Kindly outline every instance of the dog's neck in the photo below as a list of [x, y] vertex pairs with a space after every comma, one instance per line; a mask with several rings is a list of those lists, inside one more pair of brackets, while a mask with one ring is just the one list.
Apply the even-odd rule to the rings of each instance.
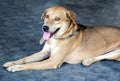
[[85, 26], [81, 24], [80, 24], [75, 25], [77, 26], [76, 30], [74, 31], [70, 34], [65, 37], [61, 37], [53, 38], [59, 40], [70, 38], [76, 35], [77, 35], [78, 32], [83, 31], [86, 29], [86, 26]]

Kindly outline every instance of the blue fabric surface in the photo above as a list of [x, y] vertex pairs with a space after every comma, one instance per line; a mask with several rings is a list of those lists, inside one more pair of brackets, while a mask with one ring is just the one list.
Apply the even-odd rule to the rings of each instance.
[[120, 0], [0, 0], [0, 81], [120, 81], [120, 62], [112, 61], [106, 61], [106, 60], [99, 62], [95, 63], [92, 65], [88, 67], [86, 67], [80, 64], [73, 65], [67, 64], [63, 64], [62, 67], [55, 70], [37, 70], [39, 71], [33, 70], [23, 71], [12, 73], [5, 70], [2, 66], [5, 62], [13, 60], [16, 60], [23, 57], [39, 51], [42, 47], [43, 46], [39, 45], [39, 40], [42, 35], [42, 32], [41, 27], [43, 22], [40, 18], [41, 15], [46, 8], [56, 5], [59, 5], [64, 6], [74, 11], [77, 15], [77, 22], [82, 23], [86, 25], [93, 25], [91, 26], [98, 25], [109, 25], [120, 26]]

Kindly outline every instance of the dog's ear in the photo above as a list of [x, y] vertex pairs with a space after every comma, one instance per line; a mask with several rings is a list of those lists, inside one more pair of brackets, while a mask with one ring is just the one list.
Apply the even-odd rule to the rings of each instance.
[[47, 10], [45, 10], [42, 15], [41, 18], [42, 19], [44, 19], [47, 12]]
[[68, 10], [66, 14], [69, 19], [73, 21], [74, 24], [76, 24], [76, 14], [72, 11]]

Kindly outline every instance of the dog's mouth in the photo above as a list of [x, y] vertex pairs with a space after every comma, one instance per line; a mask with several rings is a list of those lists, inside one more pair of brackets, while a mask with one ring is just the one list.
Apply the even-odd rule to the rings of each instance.
[[48, 40], [50, 38], [60, 30], [60, 28], [58, 28], [54, 31], [56, 32], [50, 33], [51, 32], [46, 32], [44, 31], [43, 35], [43, 39], [46, 40]]

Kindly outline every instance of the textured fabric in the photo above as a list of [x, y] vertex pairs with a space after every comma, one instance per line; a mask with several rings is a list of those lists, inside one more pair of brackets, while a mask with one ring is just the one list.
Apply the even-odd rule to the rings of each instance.
[[88, 67], [86, 67], [80, 64], [73, 65], [67, 64], [63, 64], [62, 67], [55, 70], [37, 70], [39, 71], [33, 70], [23, 71], [12, 73], [5, 70], [2, 66], [5, 62], [18, 59], [32, 54], [33, 53], [38, 52], [41, 48], [42, 50], [42, 45], [39, 44], [39, 40], [43, 33], [41, 29], [43, 21], [40, 18], [41, 15], [46, 8], [56, 5], [61, 5], [66, 7], [74, 11], [77, 15], [77, 22], [82, 24], [94, 26], [95, 25], [110, 25], [119, 26], [120, 24], [120, 0], [0, 0], [0, 81], [120, 81], [120, 62], [112, 61], [106, 61], [106, 60], [99, 62], [95, 63], [92, 65]]

